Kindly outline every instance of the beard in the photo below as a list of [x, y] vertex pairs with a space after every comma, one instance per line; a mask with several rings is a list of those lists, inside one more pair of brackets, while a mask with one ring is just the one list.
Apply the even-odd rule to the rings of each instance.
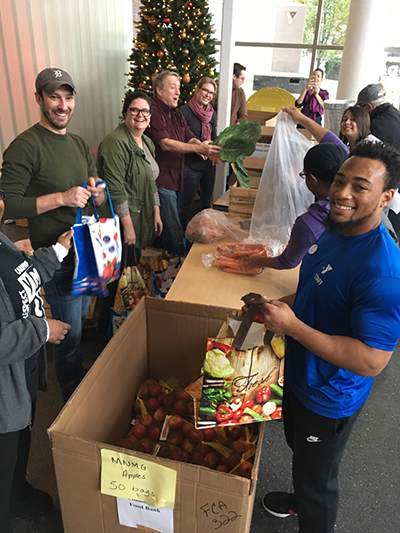
[[329, 214], [326, 222], [326, 226], [329, 231], [335, 232], [341, 235], [347, 235], [349, 231], [356, 227], [360, 225], [372, 217], [375, 212], [375, 210], [361, 218], [354, 219], [350, 219], [346, 221], [341, 222], [333, 220]]

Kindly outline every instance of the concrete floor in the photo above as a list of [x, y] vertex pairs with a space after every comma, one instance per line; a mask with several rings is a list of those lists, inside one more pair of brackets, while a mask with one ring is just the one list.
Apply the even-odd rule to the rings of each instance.
[[[336, 533], [363, 533], [367, 532], [400, 533], [400, 411], [398, 405], [400, 377], [400, 347], [398, 347], [386, 369], [377, 377], [370, 396], [355, 426], [342, 462], [340, 478], [341, 499]], [[50, 348], [49, 353], [49, 390], [39, 394], [36, 419], [34, 427], [28, 479], [36, 487], [48, 491], [55, 499], [55, 507], [51, 513], [41, 519], [31, 520], [16, 519], [14, 525], [15, 533], [63, 533], [63, 530], [49, 440], [46, 431], [62, 407], [58, 385], [55, 379]], [[252, 522], [251, 533], [298, 533], [298, 519], [292, 516], [283, 520], [271, 516], [261, 507], [261, 498], [265, 492], [273, 490], [290, 490], [291, 483], [290, 462], [290, 452], [285, 442], [282, 421], [267, 422]], [[95, 330], [86, 329], [82, 343], [85, 366], [89, 368], [105, 345]], [[5, 233], [21, 236], [6, 227]]]

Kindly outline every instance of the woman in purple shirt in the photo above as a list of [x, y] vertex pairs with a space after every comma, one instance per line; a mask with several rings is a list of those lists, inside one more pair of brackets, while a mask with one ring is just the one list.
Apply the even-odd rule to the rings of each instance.
[[322, 116], [324, 112], [324, 101], [330, 98], [328, 91], [320, 88], [320, 86], [323, 80], [324, 74], [323, 70], [316, 68], [313, 72], [297, 100], [295, 102], [295, 106], [302, 109], [301, 112], [307, 117], [311, 119], [320, 125], [322, 124]]

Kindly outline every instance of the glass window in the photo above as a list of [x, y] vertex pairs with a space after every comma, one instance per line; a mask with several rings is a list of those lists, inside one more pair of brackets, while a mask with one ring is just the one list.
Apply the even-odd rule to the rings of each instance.
[[280, 87], [287, 90], [296, 96], [300, 93], [309, 76], [311, 60], [311, 49], [288, 48], [256, 47], [238, 46], [235, 49], [235, 60], [240, 63], [246, 66], [246, 78], [243, 86], [247, 99], [256, 91], [264, 87]]
[[322, 10], [318, 44], [325, 45], [343, 46], [344, 43], [350, 6], [350, 0], [324, 0]]
[[[246, 66], [246, 79], [243, 87], [248, 97], [263, 84], [285, 88], [297, 97], [313, 69], [319, 67], [326, 71], [324, 86], [329, 90], [331, 98], [335, 98], [350, 5], [350, 0], [295, 0], [286, 3], [276, 0], [235, 0], [233, 28], [235, 41], [239, 46], [235, 47], [234, 60]], [[222, 11], [223, 4], [222, 0], [209, 0], [209, 6], [215, 26], [215, 37], [219, 44], [221, 37]], [[318, 44], [314, 44], [317, 22], [320, 22]], [[333, 48], [325, 51], [322, 47], [328, 46]], [[221, 57], [218, 46], [217, 61]], [[398, 74], [393, 67], [391, 74]], [[253, 43], [260, 43], [260, 46], [252, 46]]]

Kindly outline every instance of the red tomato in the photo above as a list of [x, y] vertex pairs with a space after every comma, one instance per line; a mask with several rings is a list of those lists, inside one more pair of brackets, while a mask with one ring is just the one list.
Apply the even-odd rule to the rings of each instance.
[[241, 407], [243, 410], [248, 407], [248, 408], [252, 408], [254, 404], [254, 400], [248, 399], [242, 403]]
[[253, 418], [249, 415], [246, 414], [242, 416], [241, 417], [239, 420], [240, 423], [244, 424], [251, 423], [253, 420]]
[[272, 419], [281, 419], [282, 415], [282, 406], [278, 406], [276, 410], [270, 415]]
[[237, 409], [237, 410], [233, 412], [233, 416], [232, 417], [236, 420], [240, 419], [242, 417], [243, 413], [243, 409], [239, 409], [241, 408]]
[[254, 409], [252, 410], [258, 414], [261, 414], [262, 412], [262, 405], [258, 404], [255, 404], [252, 409]]

